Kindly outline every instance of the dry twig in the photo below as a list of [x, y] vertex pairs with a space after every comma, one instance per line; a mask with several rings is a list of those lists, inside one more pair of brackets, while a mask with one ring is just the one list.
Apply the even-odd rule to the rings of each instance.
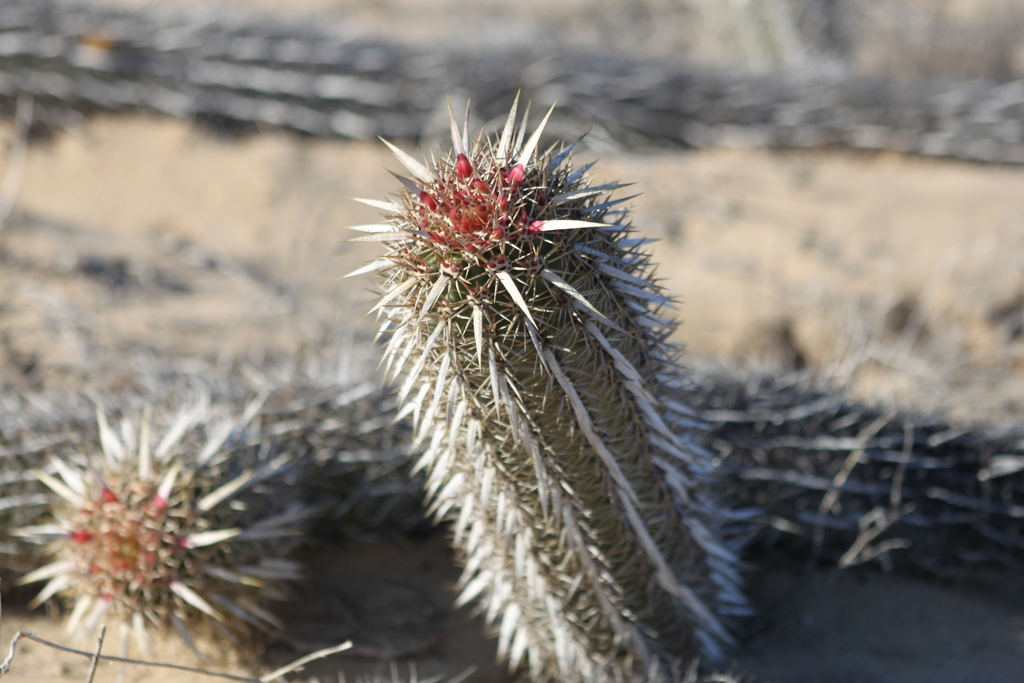
[[[102, 625], [95, 652], [87, 652], [66, 647], [41, 638], [30, 632], [17, 631], [12, 638], [8, 656], [0, 664], [0, 679], [9, 672], [20, 640], [24, 638], [63, 652], [89, 658], [91, 663], [86, 683], [92, 683], [97, 664], [101, 660], [105, 661], [168, 669], [198, 674], [210, 677], [247, 683], [269, 683], [280, 679], [287, 674], [301, 669], [309, 662], [352, 649], [352, 642], [348, 641], [304, 656], [287, 665], [261, 677], [249, 677], [220, 672], [214, 672], [199, 668], [163, 662], [146, 661], [114, 656], [102, 655], [101, 650], [106, 628]], [[0, 604], [0, 628], [2, 628], [2, 604]]]
[[17, 101], [14, 130], [12, 134], [7, 161], [7, 167], [0, 188], [0, 236], [2, 236], [8, 220], [13, 210], [23, 177], [27, 155], [29, 130], [31, 126], [34, 107], [34, 97], [22, 94]]
[[972, 567], [992, 563], [1019, 568], [1024, 566], [1024, 482], [1016, 465], [1024, 451], [1024, 436], [1020, 429], [998, 429], [976, 425], [955, 425], [939, 417], [892, 413], [844, 399], [838, 391], [814, 389], [807, 380], [793, 382], [784, 377], [736, 378], [720, 373], [695, 377], [699, 385], [692, 398], [702, 418], [713, 424], [707, 444], [721, 455], [723, 496], [737, 508], [758, 508], [757, 518], [764, 539], [778, 546], [791, 548], [805, 555], [809, 543], [814, 554], [847, 566], [875, 559], [911, 565], [942, 576], [963, 577]]
[[101, 657], [101, 652], [106, 632], [106, 624], [100, 626], [96, 648], [94, 654], [91, 658], [89, 671], [86, 679], [86, 683], [93, 683], [98, 663]]

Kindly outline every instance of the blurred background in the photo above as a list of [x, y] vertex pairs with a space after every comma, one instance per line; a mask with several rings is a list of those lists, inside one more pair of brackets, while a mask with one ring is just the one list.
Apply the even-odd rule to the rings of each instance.
[[[220, 0], [107, 0], [67, 14], [20, 12], [32, 3], [0, 0], [0, 207], [0, 387], [30, 397], [86, 390], [119, 391], [150, 382], [157, 369], [210, 374], [346, 344], [369, 344], [374, 281], [340, 278], [377, 254], [375, 246], [346, 244], [348, 225], [376, 222], [375, 211], [349, 197], [383, 198], [397, 188], [387, 170], [400, 166], [374, 135], [383, 132], [415, 156], [430, 154], [444, 130], [448, 94], [458, 110], [473, 99], [472, 127], [491, 127], [520, 87], [542, 107], [558, 100], [550, 143], [593, 129], [576, 153], [576, 164], [594, 162], [594, 180], [634, 182], [633, 220], [640, 233], [660, 240], [653, 246], [666, 289], [679, 300], [679, 339], [695, 372], [800, 372], [871, 403], [995, 424], [1020, 424], [1024, 409], [1024, 156], [1024, 44], [1024, 4], [1010, 0], [473, 0]], [[1022, 661], [1020, 612], [988, 594], [956, 592], [902, 578], [823, 578], [799, 605], [800, 618], [771, 633], [737, 665], [777, 682], [804, 680], [971, 680], [984, 649], [989, 681], [1010, 680]], [[347, 561], [370, 578], [414, 555], [424, 577], [408, 595], [430, 595], [426, 609], [444, 609], [444, 585], [456, 576], [436, 538], [433, 545], [380, 549], [377, 561], [357, 562], [374, 551], [354, 545]], [[286, 39], [363, 59], [351, 69], [361, 95], [324, 104], [293, 92], [306, 75], [334, 74], [331, 62], [310, 66], [282, 57]], [[457, 674], [466, 662], [489, 662], [491, 644], [456, 645], [472, 628], [430, 655], [433, 666]], [[480, 663], [482, 680], [504, 680], [501, 669]], [[251, 81], [215, 66], [254, 67]], [[704, 99], [686, 110], [692, 92]]]
[[394, 186], [384, 169], [395, 165], [375, 137], [384, 134], [416, 154], [427, 154], [445, 134], [448, 96], [459, 110], [472, 99], [471, 127], [493, 130], [519, 88], [539, 107], [559, 103], [548, 136], [552, 143], [592, 130], [578, 150], [580, 163], [596, 160], [595, 178], [637, 182], [634, 216], [639, 231], [662, 240], [655, 246], [669, 292], [680, 299], [681, 341], [689, 345], [690, 362], [783, 370], [812, 370], [866, 398], [994, 422], [1018, 419], [1024, 398], [1024, 5], [1006, 0], [636, 0], [585, 2], [254, 0], [121, 0], [85, 5], [7, 1], [1, 14], [0, 103], [13, 118], [20, 102], [33, 144], [18, 144], [18, 125], [5, 124], [8, 155], [4, 199], [15, 198], [3, 239], [5, 309], [0, 337], [5, 381], [43, 387], [52, 375], [80, 385], [107, 353], [116, 362], [133, 345], [192, 363], [230, 365], [231, 359], [282, 351], [352, 326], [363, 335], [372, 282], [336, 279], [373, 255], [370, 247], [342, 244], [346, 224], [374, 221], [373, 211], [346, 198], [386, 195]]
[[1012, 0], [567, 0], [556, 3], [522, 0], [518, 2], [441, 0], [427, 3], [414, 0], [222, 0], [216, 4], [200, 0], [110, 0], [117, 5], [130, 8], [203, 7], [218, 6], [242, 12], [315, 17], [395, 39], [416, 43], [455, 42], [468, 46], [514, 43], [541, 49], [552, 46], [600, 49], [665, 60], [758, 70], [793, 69], [910, 80], [929, 79], [1010, 79], [1024, 77], [1024, 7]]

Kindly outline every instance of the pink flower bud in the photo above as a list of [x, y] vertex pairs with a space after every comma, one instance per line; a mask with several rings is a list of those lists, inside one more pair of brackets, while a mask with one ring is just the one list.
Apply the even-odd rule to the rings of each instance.
[[471, 163], [466, 155], [461, 153], [457, 155], [456, 166], [457, 173], [460, 178], [466, 179], [473, 175], [473, 168]]
[[81, 544], [88, 542], [92, 540], [93, 536], [90, 532], [84, 531], [79, 531], [75, 532], [72, 532], [69, 537], [72, 542]]
[[419, 196], [420, 201], [430, 210], [433, 211], [437, 209], [437, 204], [432, 195], [425, 191], [422, 191]]
[[525, 169], [522, 164], [517, 164], [508, 172], [508, 180], [513, 185], [517, 185], [521, 183], [525, 177]]

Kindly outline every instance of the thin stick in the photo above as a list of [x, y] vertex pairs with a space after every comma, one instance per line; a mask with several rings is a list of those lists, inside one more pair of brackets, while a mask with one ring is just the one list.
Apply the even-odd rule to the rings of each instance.
[[913, 452], [913, 442], [914, 428], [910, 421], [904, 420], [904, 442], [900, 460], [893, 478], [890, 493], [890, 506], [887, 512], [880, 508], [876, 508], [864, 516], [859, 524], [860, 532], [854, 543], [837, 562], [837, 566], [841, 569], [877, 558], [892, 550], [910, 547], [910, 541], [906, 539], [891, 539], [884, 541], [873, 548], [868, 547], [875, 539], [894, 525], [901, 517], [902, 488], [906, 470]]
[[886, 413], [877, 418], [857, 435], [858, 447], [851, 450], [839, 472], [834, 477], [830, 488], [823, 497], [818, 512], [812, 535], [813, 550], [807, 559], [805, 567], [805, 575], [809, 576], [811, 571], [819, 559], [824, 540], [824, 521], [826, 516], [831, 514], [846, 482], [853, 470], [860, 461], [869, 443], [889, 422], [892, 418], [892, 414]]
[[818, 511], [819, 517], [823, 517], [831, 513], [847, 480], [862, 456], [870, 440], [875, 437], [892, 418], [892, 414], [886, 413], [879, 417], [860, 433], [857, 437], [858, 446], [851, 451], [840, 470], [834, 477], [832, 486], [823, 498]]
[[[99, 655], [98, 659], [105, 661], [117, 662], [177, 670], [246, 683], [263, 683], [261, 679], [216, 672], [212, 672], [202, 669], [169, 663], [145, 661], [106, 655]], [[13, 658], [19, 639], [23, 637], [54, 649], [76, 655], [92, 658], [95, 654], [66, 647], [43, 639], [30, 632], [18, 631], [11, 642], [11, 648], [9, 656], [0, 666], [0, 676], [6, 674], [10, 663]]]
[[269, 683], [292, 671], [299, 669], [309, 662], [352, 648], [352, 641], [347, 641], [339, 645], [323, 649], [303, 657], [271, 673], [259, 678], [255, 678], [224, 673], [207, 671], [203, 669], [168, 663], [137, 660], [100, 654], [99, 650], [102, 645], [103, 630], [96, 651], [92, 653], [73, 649], [43, 639], [30, 632], [18, 631], [12, 638], [9, 655], [0, 665], [0, 677], [8, 673], [20, 639], [25, 638], [64, 652], [87, 657], [93, 660], [93, 670], [99, 660], [162, 668], [201, 674], [206, 676], [248, 683]]
[[34, 109], [34, 99], [29, 95], [21, 95], [17, 101], [15, 119], [15, 124], [10, 144], [6, 171], [0, 189], [0, 234], [3, 233], [7, 221], [14, 207], [21, 184], [27, 156], [28, 136]]
[[908, 420], [904, 420], [904, 442], [900, 460], [892, 480], [892, 486], [890, 498], [890, 514], [897, 517], [901, 505], [904, 479], [906, 471], [913, 453], [914, 433], [914, 429], [913, 424]]
[[99, 661], [101, 656], [101, 652], [106, 632], [106, 624], [101, 625], [97, 641], [95, 652], [91, 659], [90, 668], [85, 683], [93, 683], [94, 678]]
[[[1, 677], [8, 672], [10, 664], [13, 659], [18, 639], [18, 635], [16, 635], [12, 641], [9, 654], [5, 660], [0, 665], [0, 677]], [[0, 629], [2, 629], [2, 597], [0, 597]]]
[[320, 650], [305, 656], [297, 660], [258, 679], [262, 683], [268, 683], [277, 679], [288, 673], [302, 669], [304, 665], [312, 661], [353, 648], [352, 641], [347, 641], [339, 645]]
[[10, 665], [15, 655], [17, 645], [22, 634], [19, 630], [12, 639], [8, 656], [0, 665], [0, 677], [9, 672]]

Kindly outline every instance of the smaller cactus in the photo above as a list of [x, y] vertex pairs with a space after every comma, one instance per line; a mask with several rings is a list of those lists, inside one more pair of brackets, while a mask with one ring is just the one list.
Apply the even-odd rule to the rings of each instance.
[[[299, 543], [299, 528], [313, 511], [290, 494], [289, 474], [297, 470], [294, 456], [267, 447], [243, 445], [244, 430], [259, 406], [253, 405], [236, 421], [202, 400], [172, 416], [155, 416], [147, 409], [136, 432], [128, 416], [120, 420], [120, 438], [98, 410], [100, 452], [66, 458], [52, 457], [47, 467], [33, 474], [54, 493], [49, 523], [17, 529], [14, 534], [45, 545], [52, 562], [20, 578], [20, 584], [49, 581], [31, 603], [34, 607], [57, 595], [71, 607], [67, 632], [88, 638], [102, 621], [118, 625], [124, 653], [133, 639], [144, 654], [149, 652], [149, 630], [174, 631], [201, 657], [190, 634], [197, 632], [249, 645], [258, 631], [276, 635], [282, 626], [267, 608], [267, 599], [284, 599], [286, 582], [299, 578], [300, 564], [285, 557]], [[165, 436], [154, 444], [153, 422], [166, 424]]]

